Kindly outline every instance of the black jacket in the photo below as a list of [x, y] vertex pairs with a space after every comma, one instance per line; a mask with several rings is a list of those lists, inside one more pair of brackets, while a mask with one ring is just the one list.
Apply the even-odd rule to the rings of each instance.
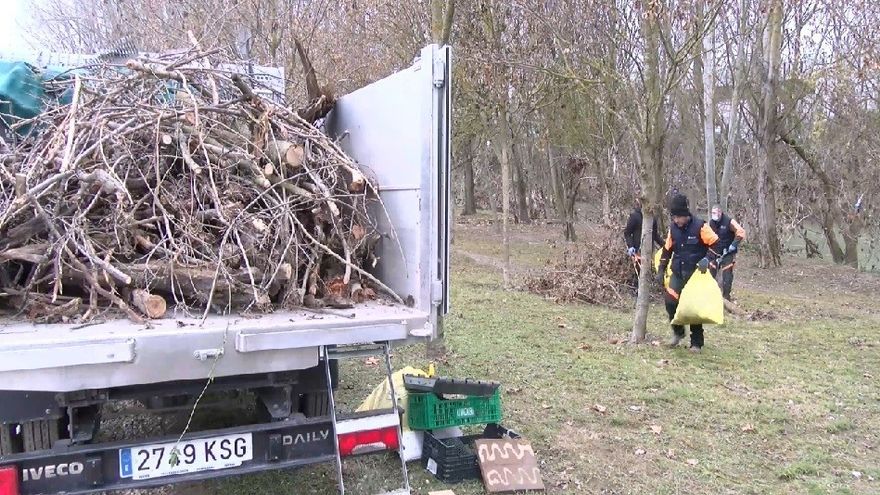
[[[628, 247], [633, 247], [638, 251], [640, 250], [642, 225], [643, 215], [641, 209], [634, 209], [630, 215], [624, 231], [624, 237]], [[663, 241], [659, 234], [657, 221], [655, 216], [652, 225], [652, 237], [655, 244], [659, 246], [663, 246]]]
[[[711, 262], [716, 257], [715, 250], [717, 243], [717, 237], [702, 219], [692, 217], [689, 223], [680, 229], [674, 222], [670, 225], [670, 235], [673, 253], [672, 262], [672, 272], [686, 282], [694, 272], [700, 260], [707, 257]], [[661, 265], [666, 266], [664, 261], [665, 255], [661, 260]]]
[[732, 218], [725, 213], [721, 217], [717, 223], [715, 220], [710, 221], [710, 225], [713, 230], [719, 237], [719, 239], [716, 250], [720, 253], [729, 247], [737, 237], [737, 230]]

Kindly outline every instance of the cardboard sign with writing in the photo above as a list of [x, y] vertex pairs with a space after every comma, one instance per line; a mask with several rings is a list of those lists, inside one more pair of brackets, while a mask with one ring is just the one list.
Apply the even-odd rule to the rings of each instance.
[[475, 442], [482, 476], [487, 491], [491, 493], [509, 492], [527, 490], [544, 490], [544, 486], [533, 449], [529, 443], [520, 439], [482, 439]]

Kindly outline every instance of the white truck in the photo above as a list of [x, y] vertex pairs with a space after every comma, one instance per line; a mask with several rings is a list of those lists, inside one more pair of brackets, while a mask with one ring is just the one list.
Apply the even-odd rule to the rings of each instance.
[[[333, 396], [338, 374], [335, 357], [367, 349], [386, 349], [393, 343], [434, 338], [448, 306], [449, 178], [451, 119], [451, 49], [432, 45], [423, 49], [412, 66], [340, 98], [325, 123], [327, 133], [338, 139], [346, 153], [374, 172], [387, 213], [379, 215], [381, 231], [388, 235], [379, 246], [375, 275], [398, 294], [411, 297], [411, 305], [364, 304], [353, 309], [353, 317], [301, 312], [277, 312], [260, 317], [212, 316], [205, 320], [170, 317], [152, 322], [151, 328], [124, 320], [88, 325], [0, 322], [0, 495], [78, 494], [144, 487], [335, 461], [341, 456], [383, 449], [397, 449], [400, 444], [399, 410], [392, 410], [337, 418]], [[98, 443], [102, 409], [111, 401], [135, 400], [158, 411], [190, 408], [208, 383], [208, 391], [246, 390], [254, 394], [265, 421], [223, 429], [189, 432], [182, 438], [132, 438], [120, 443]]]

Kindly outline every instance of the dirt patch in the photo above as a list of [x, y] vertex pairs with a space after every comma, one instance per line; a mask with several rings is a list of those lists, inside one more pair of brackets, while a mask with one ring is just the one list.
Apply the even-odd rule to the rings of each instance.
[[[485, 267], [497, 270], [503, 270], [503, 262], [499, 259], [493, 256], [470, 252], [462, 249], [455, 249], [453, 254], [462, 256], [474, 263]], [[512, 266], [511, 267], [514, 272], [526, 273], [521, 267]]]
[[880, 317], [880, 307], [875, 300], [875, 295], [880, 293], [880, 274], [861, 272], [853, 268], [837, 265], [819, 260], [811, 260], [792, 257], [783, 259], [784, 266], [766, 269], [758, 268], [756, 256], [747, 254], [738, 261], [733, 294], [749, 292], [764, 299], [765, 307], [750, 311], [755, 321], [782, 320], [807, 320], [819, 318], [835, 318], [840, 319], [869, 316]]
[[757, 309], [747, 314], [746, 319], [749, 321], [776, 321], [779, 317], [775, 312], [761, 309]]
[[554, 451], [558, 458], [544, 479], [553, 479], [557, 488], [563, 493], [586, 493], [613, 494], [634, 493], [638, 491], [635, 486], [623, 483], [619, 480], [660, 478], [665, 475], [655, 460], [656, 456], [664, 457], [666, 453], [655, 449], [641, 448], [623, 439], [604, 432], [599, 428], [580, 427], [570, 422], [562, 427], [554, 442]]

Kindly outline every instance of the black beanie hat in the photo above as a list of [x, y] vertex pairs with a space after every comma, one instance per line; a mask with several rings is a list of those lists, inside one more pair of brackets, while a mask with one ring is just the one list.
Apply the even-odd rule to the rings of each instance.
[[691, 212], [689, 210], [689, 206], [687, 197], [681, 194], [677, 194], [671, 199], [670, 206], [670, 214], [674, 216], [691, 216]]

